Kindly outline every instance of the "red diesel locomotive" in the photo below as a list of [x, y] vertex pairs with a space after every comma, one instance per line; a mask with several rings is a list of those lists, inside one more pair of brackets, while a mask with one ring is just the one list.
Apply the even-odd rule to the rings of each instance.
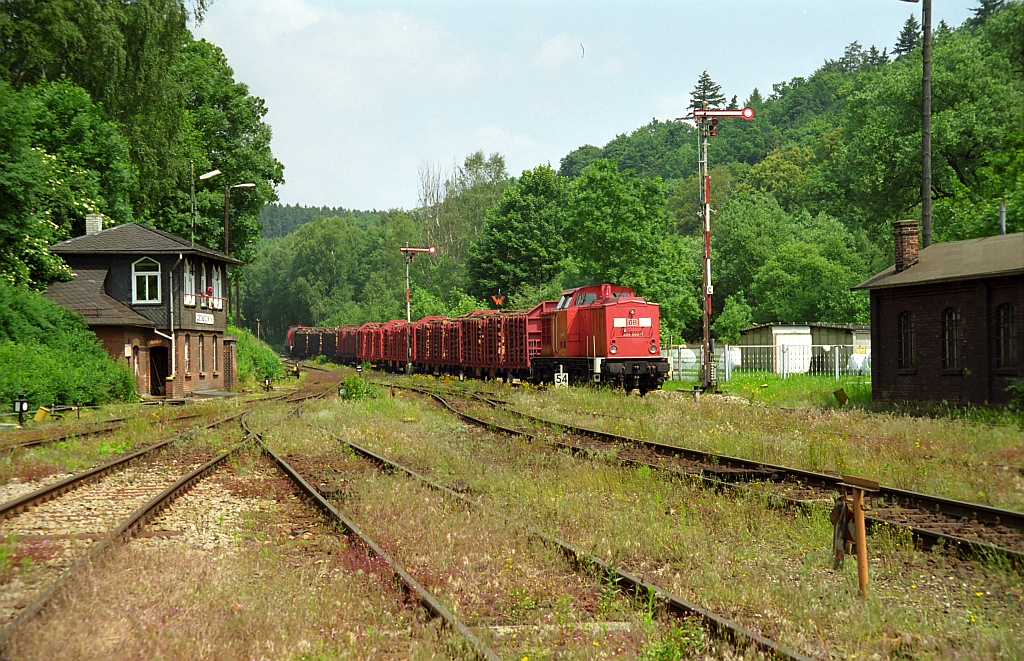
[[537, 383], [589, 381], [617, 385], [629, 390], [636, 388], [643, 393], [661, 386], [668, 374], [668, 360], [660, 356], [659, 306], [637, 296], [627, 287], [603, 284], [564, 291], [558, 301], [545, 301], [528, 311], [479, 310], [457, 318], [429, 317], [410, 323], [401, 320], [331, 328], [291, 327], [288, 332], [288, 349], [295, 358], [323, 356], [341, 363], [369, 362], [382, 369], [400, 371], [410, 362], [415, 372], [526, 380]]

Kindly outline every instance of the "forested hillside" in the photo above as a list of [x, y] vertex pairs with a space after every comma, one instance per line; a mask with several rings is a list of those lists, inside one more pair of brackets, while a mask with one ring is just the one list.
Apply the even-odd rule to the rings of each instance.
[[[419, 208], [377, 215], [369, 225], [351, 212], [304, 225], [298, 233], [264, 245], [246, 285], [246, 314], [277, 334], [291, 323], [349, 323], [403, 316], [404, 267], [397, 248], [406, 241], [437, 244], [438, 256], [413, 264], [413, 316], [458, 310], [507, 294], [506, 306], [526, 307], [569, 286], [606, 280], [628, 285], [663, 305], [663, 329], [678, 338], [698, 335], [701, 244], [696, 131], [689, 121], [653, 121], [600, 147], [585, 145], [564, 156], [556, 173], [544, 165], [508, 178], [500, 155], [472, 154], [453, 172], [422, 169]], [[716, 336], [729, 340], [747, 323], [769, 321], [867, 322], [867, 297], [848, 288], [892, 263], [891, 221], [920, 216], [921, 82], [920, 27], [912, 16], [892, 49], [852, 43], [810, 75], [774, 85], [769, 95], [753, 89], [741, 101], [757, 110], [755, 120], [722, 122], [711, 144]], [[1009, 231], [1024, 231], [1024, 5], [985, 0], [959, 29], [940, 24], [933, 33], [933, 223], [936, 242], [996, 234], [998, 202], [1007, 201]], [[692, 97], [718, 107], [740, 107], [741, 96], [725, 94], [706, 71], [696, 83]]]

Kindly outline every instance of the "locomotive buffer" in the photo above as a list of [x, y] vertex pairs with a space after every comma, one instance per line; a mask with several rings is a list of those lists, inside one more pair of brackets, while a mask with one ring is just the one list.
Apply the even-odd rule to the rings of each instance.
[[698, 130], [701, 142], [700, 149], [699, 171], [702, 197], [702, 214], [704, 231], [703, 306], [703, 334], [701, 354], [701, 386], [703, 390], [713, 389], [715, 384], [715, 363], [710, 331], [710, 317], [712, 309], [713, 288], [711, 274], [710, 233], [710, 177], [708, 163], [708, 150], [709, 138], [716, 135], [717, 126], [720, 118], [740, 118], [750, 121], [754, 116], [754, 110], [749, 107], [732, 110], [708, 109], [705, 101], [700, 108], [694, 109], [692, 115]]

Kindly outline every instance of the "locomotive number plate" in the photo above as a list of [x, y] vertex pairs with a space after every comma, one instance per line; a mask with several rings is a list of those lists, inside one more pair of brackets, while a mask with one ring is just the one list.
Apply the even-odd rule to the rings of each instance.
[[613, 327], [617, 328], [636, 327], [652, 327], [652, 318], [648, 317], [644, 318], [644, 317], [637, 318], [613, 318]]

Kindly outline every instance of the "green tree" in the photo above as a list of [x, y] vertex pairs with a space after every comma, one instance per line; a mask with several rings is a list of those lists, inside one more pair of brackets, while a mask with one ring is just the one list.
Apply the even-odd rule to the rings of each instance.
[[711, 78], [705, 69], [699, 77], [694, 89], [691, 93], [691, 108], [701, 108], [706, 101], [707, 108], [721, 108], [725, 102], [725, 97], [721, 92], [721, 86], [715, 83]]
[[982, 25], [987, 21], [989, 17], [997, 12], [1006, 5], [1005, 0], [978, 0], [979, 4], [977, 7], [969, 8], [973, 15], [964, 24], [969, 27], [977, 27]]
[[507, 294], [526, 286], [535, 287], [550, 281], [558, 272], [560, 262], [566, 255], [564, 216], [569, 208], [568, 180], [557, 175], [549, 166], [544, 165], [523, 172], [520, 178], [507, 188], [498, 202], [486, 215], [483, 233], [470, 250], [467, 260], [467, 271], [474, 293], [482, 298], [502, 292]]
[[562, 177], [575, 178], [585, 169], [590, 166], [593, 162], [602, 157], [602, 149], [588, 144], [580, 147], [572, 151], [560, 160], [560, 167], [558, 173]]
[[735, 344], [740, 342], [740, 331], [751, 326], [753, 310], [746, 302], [742, 292], [728, 296], [721, 313], [716, 316], [711, 327], [713, 335], [719, 342]]
[[897, 42], [892, 51], [894, 56], [898, 59], [910, 53], [921, 44], [922, 34], [921, 24], [917, 20], [913, 13], [905, 22]]

